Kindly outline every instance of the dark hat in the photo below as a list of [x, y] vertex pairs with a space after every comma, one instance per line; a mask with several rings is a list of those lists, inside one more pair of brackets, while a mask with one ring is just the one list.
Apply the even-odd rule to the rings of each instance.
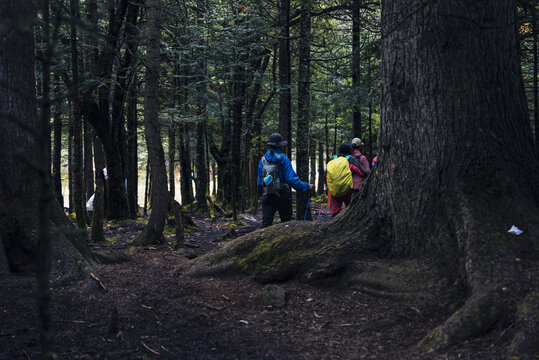
[[351, 155], [353, 150], [352, 144], [344, 142], [339, 147], [339, 151], [338, 149], [339, 155], [347, 156], [345, 155]]
[[267, 143], [267, 146], [276, 147], [283, 147], [287, 145], [287, 141], [284, 141], [283, 136], [278, 133], [274, 133], [269, 136], [269, 139]]

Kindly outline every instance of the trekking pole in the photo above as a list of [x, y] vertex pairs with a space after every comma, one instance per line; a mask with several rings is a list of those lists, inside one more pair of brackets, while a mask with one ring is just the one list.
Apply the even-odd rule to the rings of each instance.
[[304, 222], [306, 219], [307, 213], [310, 205], [311, 195], [311, 191], [309, 191], [309, 197], [307, 205], [306, 210], [304, 217]]
[[319, 214], [316, 221], [317, 221], [317, 223], [320, 218], [320, 216], [323, 210], [324, 206], [322, 206], [319, 211]]

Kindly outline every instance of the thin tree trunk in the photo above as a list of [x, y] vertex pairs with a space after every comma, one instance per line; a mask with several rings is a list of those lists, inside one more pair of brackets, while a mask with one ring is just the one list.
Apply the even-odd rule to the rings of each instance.
[[192, 189], [191, 166], [189, 147], [189, 129], [187, 124], [181, 118], [180, 123], [179, 140], [178, 144], [179, 148], [180, 168], [180, 176], [181, 200], [181, 204], [184, 205], [192, 203], [193, 199]]
[[150, 190], [150, 166], [149, 161], [147, 161], [146, 168], [146, 177], [145, 184], [144, 203], [144, 208], [143, 212], [145, 217], [147, 216], [148, 205]]
[[324, 152], [323, 145], [322, 141], [318, 141], [318, 186], [317, 193], [319, 196], [324, 194], [325, 174], [325, 170]]
[[[298, 177], [303, 181], [308, 180], [309, 170], [309, 142], [310, 134], [309, 130], [310, 112], [310, 55], [311, 29], [310, 0], [303, 0], [301, 3], [299, 51], [298, 90], [298, 117], [296, 146], [297, 162], [296, 160]], [[298, 192], [296, 198], [296, 218], [299, 220], [312, 220], [310, 205], [308, 206], [309, 198], [311, 194], [308, 190], [307, 192]]]
[[[60, 99], [59, 92], [59, 86], [55, 86], [54, 91], [54, 96], [55, 100], [53, 128], [54, 130], [52, 164], [53, 169], [52, 174], [52, 185], [58, 202], [63, 209], [64, 206], [64, 201], [62, 193], [62, 178], [61, 180], [62, 172], [61, 161], [62, 139], [62, 108], [63, 100]], [[55, 73], [55, 82], [59, 84], [59, 76]]]
[[[205, 167], [206, 163], [205, 158], [205, 134], [204, 123], [203, 119], [198, 119], [196, 127], [196, 175], [195, 182], [196, 192], [195, 196], [198, 210], [202, 212], [207, 211], [206, 191], [207, 185], [206, 172]], [[202, 106], [204, 105], [199, 104], [199, 116], [203, 116]]]
[[372, 162], [373, 156], [373, 147], [372, 126], [373, 104], [371, 92], [372, 83], [371, 72], [371, 66], [370, 59], [369, 57], [368, 64], [368, 80], [369, 112], [369, 158]]
[[168, 150], [168, 156], [169, 166], [168, 170], [169, 188], [169, 209], [173, 210], [173, 204], [175, 200], [175, 161], [176, 139], [176, 125], [174, 121], [173, 123], [169, 125], [168, 132], [169, 145]]
[[175, 199], [172, 203], [172, 210], [174, 214], [175, 218], [175, 235], [176, 239], [174, 244], [174, 248], [176, 249], [185, 247], [184, 225], [183, 220], [183, 216], [181, 206]]
[[212, 182], [213, 184], [212, 189], [212, 193], [211, 191], [212, 196], [215, 196], [217, 192], [216, 173], [216, 163], [217, 162], [213, 161], [211, 163], [211, 168]]
[[310, 142], [309, 148], [310, 162], [310, 184], [312, 184], [316, 185], [316, 179], [317, 175], [316, 170], [316, 141], [315, 139], [311, 137]]
[[53, 46], [50, 31], [50, 19], [49, 0], [43, 0], [42, 5], [42, 42], [44, 47], [44, 51], [42, 54], [42, 93], [41, 110], [43, 119], [43, 123], [46, 128], [45, 130], [48, 131], [48, 139], [46, 152], [47, 154], [46, 159], [46, 167], [50, 175], [51, 169], [51, 160], [52, 156], [51, 151], [51, 140], [50, 129], [51, 107], [50, 93], [51, 81], [51, 59], [53, 51]]
[[148, 150], [148, 156], [151, 166], [152, 202], [152, 211], [147, 225], [142, 234], [133, 241], [135, 245], [148, 245], [162, 242], [162, 234], [167, 215], [168, 203], [167, 179], [164, 152], [161, 141], [159, 118], [159, 80], [160, 58], [160, 0], [149, 0], [147, 8], [147, 44], [146, 67], [146, 78], [144, 112], [145, 133]]
[[84, 177], [85, 181], [84, 181], [86, 193], [86, 197], [85, 200], [89, 199], [94, 193], [94, 188], [93, 153], [93, 132], [88, 121], [84, 119]]
[[82, 229], [86, 229], [86, 213], [83, 188], [83, 153], [82, 130], [82, 115], [79, 91], [79, 62], [77, 40], [77, 23], [80, 17], [79, 10], [79, 0], [71, 0], [70, 6], [71, 10], [71, 54], [72, 78], [72, 88], [71, 92], [73, 99], [73, 200], [77, 226]]
[[233, 89], [234, 99], [232, 105], [233, 116], [232, 137], [231, 154], [230, 159], [231, 185], [233, 216], [234, 220], [237, 220], [241, 188], [241, 183], [243, 178], [241, 170], [241, 161], [242, 157], [241, 149], [242, 119], [243, 105], [245, 102], [245, 71], [241, 65], [235, 67], [233, 77]]
[[75, 211], [74, 208], [74, 195], [73, 197], [74, 191], [74, 172], [73, 167], [74, 169], [73, 160], [73, 125], [74, 119], [73, 102], [69, 100], [69, 107], [70, 113], [68, 125], [68, 177], [68, 199], [69, 213], [71, 214]]
[[[196, 148], [195, 163], [196, 173], [195, 186], [197, 207], [199, 211], [203, 212], [207, 211], [206, 188], [207, 190], [206, 165], [205, 140], [206, 134], [205, 128], [206, 108], [206, 101], [205, 97], [206, 91], [206, 67], [205, 54], [202, 54], [202, 58], [197, 63], [195, 76], [197, 81], [196, 92], [197, 119], [196, 130]], [[198, 2], [196, 10], [197, 12], [197, 24], [201, 26], [204, 25], [203, 15], [206, 10], [205, 6], [202, 2]], [[199, 39], [201, 44], [206, 43], [202, 33]]]
[[93, 140], [95, 159], [95, 194], [93, 204], [91, 230], [91, 241], [94, 243], [101, 243], [105, 241], [103, 230], [104, 214], [104, 206], [105, 202], [104, 200], [105, 186], [104, 188], [105, 180], [103, 170], [105, 167], [105, 161], [103, 151], [103, 146], [100, 140], [95, 135]]
[[290, 0], [279, 0], [279, 24], [280, 28], [279, 47], [279, 132], [288, 143], [287, 152], [287, 156], [292, 159], [291, 153], [292, 143], [292, 130], [291, 107], [291, 71], [290, 48]]
[[533, 108], [535, 131], [535, 136], [536, 154], [539, 159], [539, 102], [538, 83], [539, 79], [538, 60], [539, 55], [538, 42], [539, 34], [538, 36], [539, 28], [538, 14], [539, 10], [532, 0], [532, 10], [533, 51]]
[[127, 193], [129, 209], [129, 217], [135, 220], [138, 216], [138, 176], [137, 135], [137, 84], [135, 83], [130, 86], [128, 94], [128, 103], [126, 120], [127, 124], [127, 154], [128, 158], [127, 163]]
[[361, 79], [360, 34], [360, 16], [361, 0], [352, 0], [351, 13], [352, 11], [352, 59], [351, 66], [353, 98], [352, 130], [352, 137], [362, 137], [361, 120], [361, 104], [360, 87]]

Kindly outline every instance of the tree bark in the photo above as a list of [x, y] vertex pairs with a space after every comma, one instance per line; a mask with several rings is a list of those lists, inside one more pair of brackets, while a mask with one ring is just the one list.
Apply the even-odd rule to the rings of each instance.
[[193, 199], [192, 180], [191, 173], [192, 173], [190, 157], [189, 144], [190, 135], [189, 126], [184, 120], [180, 120], [179, 137], [178, 145], [179, 147], [180, 169], [180, 179], [181, 195], [182, 199], [181, 204], [184, 205], [192, 203]]
[[94, 188], [93, 153], [93, 131], [90, 127], [89, 122], [85, 120], [84, 123], [84, 181], [86, 193], [85, 196], [85, 200], [89, 199], [94, 193]]
[[81, 229], [86, 229], [86, 213], [83, 180], [83, 153], [82, 130], [82, 117], [81, 102], [79, 92], [79, 62], [77, 40], [77, 24], [80, 18], [79, 5], [79, 0], [71, 0], [70, 4], [71, 16], [70, 32], [71, 40], [71, 56], [72, 78], [72, 88], [70, 92], [72, 97], [73, 107], [73, 193], [73, 203], [76, 216], [76, 220], [77, 226]]
[[[310, 174], [309, 183], [315, 185], [316, 187], [316, 179], [317, 175], [316, 168], [316, 142], [317, 141], [312, 138], [310, 140], [309, 150], [310, 160]], [[316, 193], [316, 191], [313, 192]]]
[[[50, 202], [50, 237], [52, 241], [50, 249], [53, 260], [52, 272], [58, 277], [80, 276], [84, 267], [92, 257], [85, 241], [67, 218], [59, 204], [42, 197], [44, 173], [49, 177], [49, 170], [43, 167], [42, 154], [46, 145], [40, 145], [39, 140], [43, 138], [43, 120], [37, 116], [37, 107], [34, 66], [34, 44], [31, 24], [34, 18], [30, 1], [9, 0], [0, 2], [0, 18], [5, 26], [0, 32], [0, 108], [2, 109], [0, 125], [0, 161], [3, 165], [3, 174], [0, 178], [0, 225], [2, 229], [2, 239], [10, 269], [15, 272], [28, 271], [36, 271], [38, 258], [38, 226], [39, 222], [38, 199], [44, 199]], [[82, 264], [76, 264], [79, 259]]]
[[361, 72], [360, 35], [360, 18], [361, 0], [352, 0], [351, 10], [352, 14], [352, 58], [351, 67], [352, 79], [353, 101], [352, 126], [352, 137], [362, 137], [361, 120], [361, 98], [360, 94]]
[[[103, 144], [107, 168], [108, 179], [106, 187], [107, 193], [105, 197], [107, 202], [106, 209], [107, 219], [128, 219], [128, 209], [127, 198], [125, 194], [124, 167], [122, 156], [125, 146], [125, 136], [120, 136], [123, 132], [123, 122], [118, 119], [111, 119], [110, 102], [113, 64], [117, 54], [121, 37], [120, 35], [129, 3], [129, 0], [120, 0], [117, 5], [113, 2], [109, 2], [109, 25], [104, 45], [99, 54], [95, 56], [95, 68], [90, 69], [94, 76], [102, 81], [97, 91], [98, 99], [96, 104], [88, 93], [85, 103], [85, 111], [92, 113], [89, 118]], [[97, 28], [97, 14], [92, 12], [92, 19], [90, 26], [95, 29]], [[92, 6], [93, 11], [96, 11], [95, 2], [91, 1], [87, 4]]]
[[127, 157], [127, 193], [129, 209], [129, 217], [135, 220], [138, 216], [138, 159], [137, 150], [138, 146], [137, 139], [137, 84], [133, 84], [129, 89], [127, 112]]
[[[202, 212], [207, 211], [206, 197], [206, 193], [207, 183], [205, 165], [206, 167], [205, 154], [205, 123], [202, 119], [198, 119], [196, 126], [196, 167], [195, 190], [196, 191], [195, 196], [197, 204], [197, 209]], [[199, 116], [204, 116], [202, 111], [199, 109]]]
[[538, 89], [539, 73], [538, 63], [539, 51], [538, 47], [539, 37], [538, 33], [539, 31], [538, 26], [539, 28], [538, 14], [539, 10], [537, 6], [533, 4], [532, 0], [532, 14], [533, 48], [533, 109], [535, 130], [535, 134], [536, 154], [539, 159], [539, 93]]
[[324, 187], [325, 181], [325, 171], [324, 150], [322, 141], [318, 141], [318, 186], [317, 193], [319, 196], [324, 194], [326, 192], [324, 191], [325, 185]]
[[172, 212], [175, 199], [175, 161], [176, 139], [176, 123], [172, 122], [169, 126], [168, 133], [169, 144], [168, 151], [168, 157], [169, 165], [168, 172], [169, 186], [168, 184], [169, 192], [169, 208]]
[[[196, 125], [196, 145], [195, 166], [196, 170], [195, 187], [195, 197], [197, 204], [197, 209], [202, 212], [207, 212], [206, 192], [208, 179], [206, 177], [206, 165], [205, 142], [206, 134], [205, 130], [206, 122], [206, 101], [205, 97], [206, 91], [206, 61], [203, 54], [202, 58], [197, 62], [195, 78], [197, 82], [196, 87], [197, 124]], [[203, 16], [206, 10], [205, 4], [199, 2], [196, 9], [197, 13], [197, 25], [204, 25]], [[202, 35], [199, 40], [202, 45], [205, 41]]]
[[94, 147], [95, 161], [95, 194], [93, 204], [91, 230], [91, 241], [94, 243], [100, 243], [105, 242], [103, 229], [104, 211], [104, 205], [105, 181], [103, 169], [105, 168], [105, 161], [103, 151], [103, 146], [99, 138], [94, 135], [93, 143]]
[[[53, 168], [52, 175], [52, 185], [58, 202], [63, 209], [64, 205], [64, 201], [62, 193], [61, 168], [62, 132], [62, 107], [63, 101], [59, 99], [59, 86], [56, 86], [54, 92], [54, 97], [56, 100], [54, 108], [54, 112], [53, 129], [54, 133], [53, 140], [53, 145], [52, 164]], [[59, 76], [55, 75], [55, 82], [59, 83]]]
[[[299, 178], [303, 181], [308, 181], [309, 171], [309, 144], [310, 134], [309, 130], [310, 112], [310, 61], [311, 27], [311, 18], [310, 13], [311, 9], [310, 0], [303, 0], [301, 3], [300, 36], [299, 41], [299, 58], [298, 81], [298, 113], [297, 136], [296, 140], [297, 172]], [[311, 210], [308, 201], [311, 194], [308, 190], [307, 192], [297, 192], [296, 197], [296, 219], [312, 220]]]
[[133, 241], [134, 244], [145, 246], [162, 242], [162, 234], [168, 211], [168, 199], [167, 178], [164, 153], [161, 141], [159, 118], [159, 81], [160, 59], [160, 0], [149, 0], [147, 7], [147, 37], [146, 78], [144, 112], [144, 118], [146, 141], [148, 149], [148, 156], [151, 168], [150, 179], [152, 186], [151, 200], [152, 204], [152, 211], [147, 225], [142, 234]]
[[[375, 279], [378, 287], [392, 270], [388, 263], [401, 267], [402, 291], [413, 292], [419, 291], [411, 280], [422, 274], [436, 279], [429, 284], [438, 284], [439, 291], [458, 291], [467, 299], [461, 308], [427, 336], [419, 345], [422, 352], [435, 351], [467, 338], [485, 333], [506, 315], [517, 314], [517, 303], [532, 291], [523, 304], [537, 296], [537, 252], [539, 229], [536, 217], [539, 212], [539, 166], [535, 154], [519, 61], [515, 2], [509, 1], [423, 3], [413, 0], [386, 0], [383, 8], [381, 146], [375, 171], [365, 182], [349, 208], [325, 227], [294, 223], [278, 225], [236, 240], [217, 251], [194, 261], [192, 274], [239, 271], [250, 273], [262, 281], [286, 280], [293, 277], [312, 282], [333, 277], [366, 290], [373, 282], [361, 274], [374, 266], [384, 270]], [[536, 348], [537, 324], [532, 322], [539, 312], [535, 305], [527, 316], [518, 316], [517, 334], [526, 329], [532, 331], [527, 344], [515, 337], [508, 356], [532, 357]], [[506, 232], [513, 224], [525, 231], [518, 237]], [[381, 262], [372, 259], [380, 256], [394, 259]], [[436, 297], [426, 284], [422, 292]], [[412, 272], [404, 272], [403, 264], [409, 264]], [[395, 288], [386, 285], [383, 289], [394, 292]], [[420, 271], [426, 265], [429, 271]]]
[[290, 48], [290, 0], [279, 0], [279, 23], [280, 27], [279, 48], [279, 132], [288, 143], [287, 151], [287, 155], [291, 160], [292, 134], [291, 103], [291, 71]]
[[50, 25], [49, 2], [46, 0], [42, 2], [43, 42], [45, 46], [45, 55], [43, 61], [42, 90], [41, 133], [37, 133], [38, 139], [37, 143], [39, 152], [38, 158], [41, 168], [38, 172], [39, 188], [40, 196], [38, 200], [38, 239], [37, 290], [37, 302], [39, 314], [40, 334], [40, 340], [43, 359], [54, 359], [53, 346], [54, 335], [51, 311], [51, 294], [49, 282], [49, 278], [51, 267], [51, 242], [49, 221], [51, 204], [54, 200], [50, 181], [51, 177], [50, 148], [50, 115], [51, 111], [50, 90], [50, 60], [52, 53], [52, 45], [50, 41]]

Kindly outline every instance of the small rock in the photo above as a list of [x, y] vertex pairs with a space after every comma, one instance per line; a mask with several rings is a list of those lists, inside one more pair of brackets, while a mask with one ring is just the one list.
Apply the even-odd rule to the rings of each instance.
[[263, 301], [265, 305], [274, 307], [275, 308], [282, 308], [285, 304], [286, 294], [284, 288], [276, 285], [265, 285], [263, 292]]

